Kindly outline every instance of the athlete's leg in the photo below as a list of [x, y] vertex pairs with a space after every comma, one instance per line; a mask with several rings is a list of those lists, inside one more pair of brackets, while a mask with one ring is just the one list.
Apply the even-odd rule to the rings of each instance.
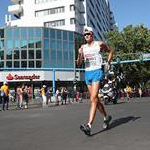
[[97, 106], [98, 110], [99, 110], [103, 117], [106, 117], [107, 113], [106, 115], [106, 111], [103, 104], [101, 102], [100, 98], [99, 98]]
[[90, 101], [91, 105], [89, 115], [89, 119], [88, 124], [92, 124], [95, 117], [96, 112], [97, 108], [98, 98], [98, 94], [100, 81], [95, 81], [97, 82], [93, 82], [92, 85], [88, 85], [88, 87], [87, 85], [90, 96]]
[[107, 115], [104, 105], [101, 103], [101, 99], [99, 98], [97, 105], [98, 110], [99, 110], [102, 115], [104, 119], [103, 127], [104, 129], [108, 129], [109, 128], [109, 124], [112, 118], [110, 115]]
[[[97, 106], [98, 111], [99, 110], [103, 117], [106, 117], [107, 115], [104, 105], [101, 103], [101, 99], [99, 98], [98, 97]], [[88, 89], [89, 95], [91, 95], [92, 87], [91, 85], [88, 85]]]

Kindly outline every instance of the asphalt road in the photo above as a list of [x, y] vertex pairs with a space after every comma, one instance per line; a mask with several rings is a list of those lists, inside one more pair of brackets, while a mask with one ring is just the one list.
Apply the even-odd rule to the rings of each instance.
[[102, 126], [102, 118], [98, 111], [95, 120], [92, 127], [92, 136], [88, 137], [81, 132], [79, 128], [80, 124], [87, 122], [89, 110], [89, 106], [90, 106], [88, 102], [80, 103], [76, 103], [65, 106], [58, 106], [47, 108], [34, 108], [26, 110], [11, 110], [3, 112], [0, 112], [0, 150], [149, 150], [150, 148], [150, 98], [145, 98], [141, 99], [133, 99], [129, 102], [125, 101], [115, 105], [111, 104], [106, 106], [108, 113], [112, 115], [113, 119], [110, 126], [110, 129], [106, 131], [103, 131]]

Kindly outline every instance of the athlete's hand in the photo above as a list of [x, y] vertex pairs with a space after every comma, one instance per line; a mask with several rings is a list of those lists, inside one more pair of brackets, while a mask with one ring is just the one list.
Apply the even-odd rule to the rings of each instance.
[[83, 50], [84, 49], [80, 48], [79, 47], [78, 52], [77, 65], [81, 65], [82, 64], [83, 54]]
[[79, 48], [78, 51], [79, 53], [83, 53], [83, 49], [81, 48]]

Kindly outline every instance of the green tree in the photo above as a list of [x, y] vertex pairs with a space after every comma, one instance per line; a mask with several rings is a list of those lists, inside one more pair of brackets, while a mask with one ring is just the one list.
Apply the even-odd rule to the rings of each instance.
[[[140, 24], [134, 27], [131, 25], [126, 26], [121, 32], [117, 31], [111, 31], [106, 33], [106, 36], [108, 40], [108, 43], [115, 49], [114, 62], [115, 60], [116, 62], [118, 55], [121, 60], [128, 60], [139, 59], [140, 54], [146, 53], [150, 53], [150, 30], [142, 24]], [[123, 69], [121, 69], [124, 75], [123, 83], [128, 84], [135, 87], [139, 87], [141, 85], [147, 86], [146, 84], [150, 79], [150, 63], [148, 62], [136, 62], [138, 63], [122, 64], [121, 67]]]

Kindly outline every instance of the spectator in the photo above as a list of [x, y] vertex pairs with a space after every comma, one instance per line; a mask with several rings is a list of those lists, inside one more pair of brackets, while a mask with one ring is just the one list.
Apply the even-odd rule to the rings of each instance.
[[48, 106], [48, 103], [51, 103], [51, 98], [53, 94], [52, 88], [50, 86], [46, 91], [47, 102], [46, 103]]
[[76, 102], [79, 102], [80, 98], [80, 94], [77, 90], [75, 97]]
[[68, 92], [66, 88], [64, 88], [66, 87], [62, 88], [61, 92], [62, 96], [62, 101], [61, 99], [62, 103], [61, 103], [63, 106], [63, 102], [64, 100], [66, 106], [67, 101], [67, 96]]
[[30, 101], [32, 97], [32, 87], [30, 85], [28, 89], [28, 93], [29, 99], [28, 100]]
[[127, 86], [126, 89], [127, 99], [128, 101], [131, 97], [131, 94], [132, 90], [130, 86]]
[[139, 97], [142, 97], [142, 89], [140, 88], [138, 89]]
[[27, 110], [28, 106], [29, 97], [28, 92], [28, 87], [27, 86], [23, 86], [22, 91], [23, 100], [25, 101], [25, 107]]
[[23, 98], [22, 97], [22, 88], [19, 86], [18, 85], [16, 92], [17, 106], [17, 108], [21, 109], [22, 107]]
[[[8, 84], [9, 83], [5, 82], [4, 82], [2, 87], [1, 85], [1, 90], [2, 104], [2, 109], [3, 111], [8, 110], [9, 98], [9, 89]], [[6, 107], [5, 109], [5, 105], [6, 103]]]
[[43, 106], [44, 108], [46, 105], [47, 100], [46, 93], [46, 85], [43, 85], [40, 91], [42, 96]]
[[59, 101], [61, 101], [61, 94], [60, 89], [57, 89], [56, 92], [56, 101], [55, 105], [59, 105]]

